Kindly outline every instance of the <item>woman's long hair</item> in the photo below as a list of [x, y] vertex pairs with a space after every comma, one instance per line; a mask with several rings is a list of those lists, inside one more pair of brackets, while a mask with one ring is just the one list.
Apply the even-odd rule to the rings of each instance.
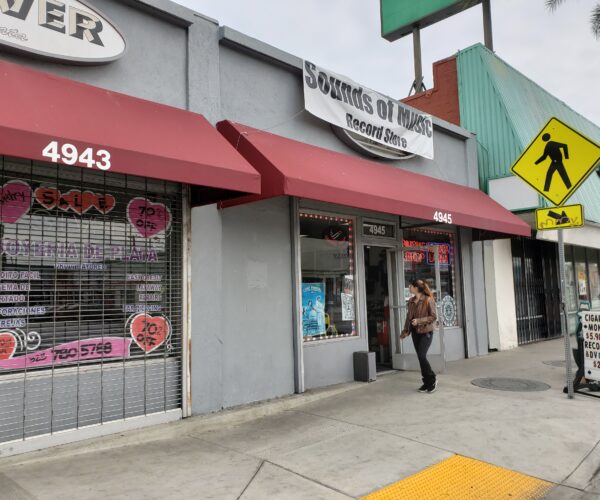
[[428, 297], [433, 297], [433, 293], [428, 285], [424, 280], [418, 279], [411, 282], [411, 286], [415, 287], [418, 291], [420, 293]]

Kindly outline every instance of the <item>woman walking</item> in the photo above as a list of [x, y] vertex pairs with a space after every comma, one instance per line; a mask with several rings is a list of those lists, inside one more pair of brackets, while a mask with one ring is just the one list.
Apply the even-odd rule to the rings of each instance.
[[400, 338], [404, 338], [412, 334], [413, 341], [421, 369], [423, 384], [418, 390], [421, 392], [433, 393], [437, 387], [437, 379], [435, 374], [432, 369], [426, 356], [432, 342], [434, 323], [437, 318], [435, 302], [431, 290], [425, 281], [418, 279], [411, 283], [409, 289], [414, 296], [408, 301], [408, 306], [407, 315], [404, 327]]

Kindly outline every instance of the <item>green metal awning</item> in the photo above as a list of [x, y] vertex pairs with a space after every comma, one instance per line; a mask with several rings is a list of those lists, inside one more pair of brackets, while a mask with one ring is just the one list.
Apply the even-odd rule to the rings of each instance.
[[[461, 125], [477, 133], [480, 188], [486, 191], [489, 180], [510, 176], [510, 168], [513, 163], [551, 117], [555, 116], [591, 139], [600, 143], [600, 127], [581, 115], [480, 44], [477, 44], [457, 53], [457, 64]], [[569, 200], [569, 204], [582, 203], [585, 207], [586, 219], [600, 223], [600, 178], [593, 173]], [[544, 199], [540, 199], [540, 206], [548, 206]]]

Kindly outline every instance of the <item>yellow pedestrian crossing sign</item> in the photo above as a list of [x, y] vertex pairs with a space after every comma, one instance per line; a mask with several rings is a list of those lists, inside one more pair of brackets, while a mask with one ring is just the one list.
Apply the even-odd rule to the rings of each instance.
[[522, 179], [545, 198], [555, 205], [562, 205], [579, 187], [593, 170], [600, 160], [600, 146], [553, 116], [512, 166], [511, 171]]
[[551, 230], [568, 228], [581, 227], [584, 225], [584, 214], [583, 205], [579, 204], [564, 206], [538, 209], [535, 211], [536, 229], [541, 230]]

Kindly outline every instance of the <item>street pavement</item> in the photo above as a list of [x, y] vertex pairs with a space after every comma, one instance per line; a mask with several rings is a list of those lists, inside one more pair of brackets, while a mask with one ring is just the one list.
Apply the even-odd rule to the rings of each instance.
[[[600, 499], [600, 399], [577, 395], [571, 401], [562, 393], [565, 369], [542, 363], [561, 360], [564, 352], [562, 340], [554, 340], [474, 359], [449, 363], [446, 372], [439, 377], [439, 390], [431, 395], [416, 392], [421, 380], [416, 372], [392, 372], [369, 384], [353, 383], [202, 417], [7, 458], [0, 460], [0, 498], [13, 500], [50, 499], [268, 499], [340, 499], [359, 498], [458, 454], [551, 482], [556, 485], [546, 499]], [[471, 380], [482, 377], [506, 377], [531, 379], [549, 384], [551, 389], [540, 392], [513, 392], [484, 389], [471, 385]]]

